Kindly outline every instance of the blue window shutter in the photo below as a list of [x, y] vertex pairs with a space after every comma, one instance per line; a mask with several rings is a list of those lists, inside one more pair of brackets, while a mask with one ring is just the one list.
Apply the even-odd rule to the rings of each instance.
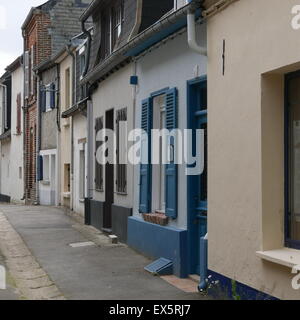
[[38, 165], [37, 172], [37, 180], [39, 181], [43, 181], [43, 156], [38, 156], [38, 160], [37, 167]]
[[56, 96], [55, 87], [55, 83], [51, 83], [50, 88], [50, 105], [51, 109], [54, 109], [55, 107], [55, 103], [56, 105], [55, 100]]
[[[171, 163], [166, 165], [165, 171], [166, 191], [166, 215], [172, 219], [176, 219], [178, 215], [178, 165], [174, 163], [176, 158], [174, 153], [174, 155]], [[176, 88], [172, 88], [166, 92], [166, 129], [171, 130], [178, 128], [178, 92]], [[175, 153], [175, 141], [172, 136], [170, 143], [170, 147]]]
[[151, 139], [152, 119], [153, 115], [152, 100], [151, 98], [142, 101], [141, 129], [147, 132], [148, 136], [148, 164], [140, 164], [140, 202], [139, 209], [140, 213], [150, 213], [151, 211], [152, 188], [151, 165]]
[[39, 99], [40, 111], [42, 112], [46, 112], [46, 95], [45, 86], [40, 86], [40, 88], [39, 92], [40, 92], [39, 98], [40, 100]]

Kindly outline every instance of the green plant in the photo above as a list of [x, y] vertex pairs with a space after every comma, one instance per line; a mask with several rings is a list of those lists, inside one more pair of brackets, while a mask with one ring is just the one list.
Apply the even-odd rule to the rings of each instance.
[[231, 281], [232, 287], [232, 295], [233, 299], [237, 301], [240, 300], [241, 300], [241, 298], [237, 293], [237, 282], [234, 280]]

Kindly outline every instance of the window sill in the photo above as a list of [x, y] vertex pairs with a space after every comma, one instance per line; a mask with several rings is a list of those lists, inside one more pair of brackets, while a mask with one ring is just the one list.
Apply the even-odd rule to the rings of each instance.
[[65, 192], [64, 194], [63, 192], [63, 197], [66, 199], [70, 199], [71, 197], [71, 193], [69, 192]]
[[50, 181], [46, 180], [42, 181], [41, 180], [41, 184], [46, 186], [50, 186]]
[[257, 256], [264, 260], [271, 262], [291, 268], [293, 268], [296, 266], [300, 265], [300, 250], [293, 249], [289, 248], [282, 248], [280, 249], [273, 250], [267, 251], [260, 251], [256, 252]]

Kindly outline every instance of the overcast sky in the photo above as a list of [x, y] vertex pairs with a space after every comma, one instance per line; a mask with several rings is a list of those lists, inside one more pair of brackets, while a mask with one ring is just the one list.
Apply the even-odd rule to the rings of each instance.
[[46, 2], [46, 0], [0, 0], [0, 67], [0, 74], [1, 76], [4, 72], [5, 67], [15, 60], [18, 56], [22, 54], [23, 47], [23, 43], [21, 31], [21, 26], [30, 10], [31, 7], [37, 6], [41, 4]]

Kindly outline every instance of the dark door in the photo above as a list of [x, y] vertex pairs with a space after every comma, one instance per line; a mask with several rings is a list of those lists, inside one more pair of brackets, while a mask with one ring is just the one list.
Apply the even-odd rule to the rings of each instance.
[[[104, 214], [103, 229], [106, 231], [110, 232], [112, 227], [112, 205], [114, 202], [114, 166], [113, 162], [110, 161], [110, 163], [107, 163], [105, 167], [105, 195]], [[106, 129], [114, 130], [114, 110], [109, 110], [111, 111], [106, 112]], [[110, 139], [110, 145], [108, 145], [108, 150], [106, 151], [111, 153], [109, 154], [112, 155], [114, 151], [113, 139]]]
[[202, 129], [204, 133], [204, 146], [201, 146], [200, 150], [204, 153], [204, 170], [202, 174], [198, 175], [192, 175], [188, 176], [188, 229], [189, 239], [188, 243], [189, 249], [189, 274], [200, 274], [200, 264], [201, 258], [200, 243], [200, 239], [206, 235], [207, 231], [207, 83], [206, 78], [190, 81], [188, 85], [188, 128], [193, 130], [193, 155], [196, 155], [196, 145], [199, 141], [196, 142], [196, 129]]

